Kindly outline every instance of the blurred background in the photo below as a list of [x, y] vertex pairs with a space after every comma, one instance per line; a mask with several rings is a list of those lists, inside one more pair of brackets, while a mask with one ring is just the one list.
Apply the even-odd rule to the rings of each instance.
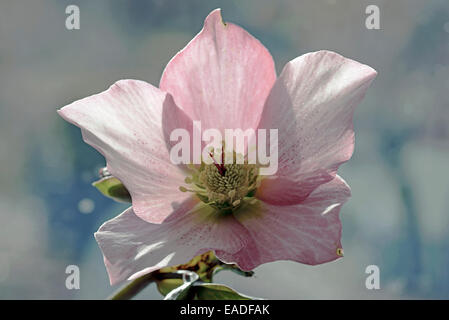
[[[76, 100], [104, 90], [117, 80], [128, 78], [139, 79], [158, 85], [162, 71], [170, 58], [202, 28], [203, 20], [211, 10], [221, 6], [224, 20], [241, 25], [260, 40], [273, 55], [279, 74], [286, 62], [307, 52], [328, 49], [374, 67], [379, 74], [355, 115], [356, 147], [353, 158], [339, 170], [351, 187], [354, 195], [342, 209], [344, 258], [328, 264], [312, 267], [290, 262], [275, 262], [258, 267], [254, 278], [244, 278], [223, 272], [215, 279], [247, 294], [272, 299], [357, 298], [364, 299], [449, 298], [449, 2], [445, 0], [346, 1], [330, 0], [174, 1], [153, 0], [113, 1], [14, 0], [0, 3], [0, 299], [103, 299], [115, 289], [109, 285], [101, 254], [92, 235], [100, 225], [127, 208], [102, 196], [91, 184], [97, 177], [98, 169], [106, 164], [101, 155], [82, 141], [79, 129], [63, 121], [56, 113], [57, 109]], [[67, 265], [79, 265], [81, 278], [80, 290], [67, 290], [65, 285]], [[80, 30], [67, 30], [65, 8], [72, 3], [80, 7]], [[380, 30], [367, 30], [365, 8], [372, 3], [380, 8]], [[376, 264], [380, 270], [380, 290], [367, 290], [365, 267]], [[148, 287], [138, 298], [161, 299], [154, 287]]]

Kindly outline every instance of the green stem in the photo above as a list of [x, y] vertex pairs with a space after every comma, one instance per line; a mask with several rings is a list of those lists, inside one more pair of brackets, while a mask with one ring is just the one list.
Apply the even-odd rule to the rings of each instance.
[[151, 273], [144, 275], [134, 280], [120, 288], [110, 296], [106, 299], [111, 300], [127, 300], [132, 298], [141, 291], [148, 285], [156, 281], [166, 279], [179, 279], [183, 276], [175, 273], [160, 273], [157, 271]]

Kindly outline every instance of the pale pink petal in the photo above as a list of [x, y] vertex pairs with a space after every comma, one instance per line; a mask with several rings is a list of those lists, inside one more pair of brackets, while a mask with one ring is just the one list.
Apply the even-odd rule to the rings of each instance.
[[231, 23], [224, 23], [219, 8], [209, 14], [200, 33], [181, 51], [169, 62], [161, 78], [160, 88], [172, 94], [177, 105], [181, 108], [194, 120], [201, 120], [202, 129], [215, 128], [220, 130], [239, 128], [243, 130], [250, 128], [255, 129], [261, 114], [265, 100], [274, 83], [276, 76], [273, 59], [265, 47], [256, 39], [240, 27]]
[[372, 68], [329, 51], [319, 51], [301, 56], [289, 62], [285, 67], [269, 95], [258, 127], [278, 129], [278, 150], [279, 154], [278, 171], [276, 177], [263, 181], [257, 197], [273, 204], [284, 205], [299, 203], [315, 188], [324, 182], [332, 180], [339, 166], [351, 157], [354, 147], [353, 114], [356, 107], [363, 98], [367, 89], [377, 73]]
[[[249, 236], [247, 231], [240, 225], [232, 215], [219, 215], [209, 206], [201, 204], [189, 211], [172, 215], [161, 224], [152, 224], [145, 221], [136, 216], [131, 207], [115, 218], [103, 224], [94, 235], [103, 253], [106, 267], [109, 275], [111, 284], [115, 284], [126, 279], [130, 280], [163, 267], [186, 263], [199, 254], [212, 250], [223, 250], [232, 254], [243, 248]], [[189, 205], [194, 206], [196, 201], [191, 201]]]
[[58, 111], [63, 118], [81, 128], [84, 140], [99, 151], [106, 159], [109, 172], [122, 181], [131, 194], [133, 207], [137, 215], [148, 222], [159, 223], [176, 210], [188, 199], [189, 195], [178, 190], [179, 186], [183, 183], [184, 175], [182, 168], [174, 165], [170, 162], [167, 137], [167, 132], [179, 127], [191, 130], [191, 120], [180, 110], [176, 106], [170, 95], [147, 83], [135, 80], [123, 80], [116, 83], [104, 92], [77, 101], [65, 107]]
[[227, 262], [235, 262], [244, 270], [251, 270], [264, 263], [280, 260], [290, 260], [311, 265], [319, 264], [331, 261], [341, 257], [336, 253], [341, 247], [341, 224], [339, 218], [339, 213], [341, 206], [350, 195], [350, 189], [340, 177], [336, 176], [332, 181], [324, 184], [315, 189], [303, 203], [290, 206], [276, 206], [262, 202], [248, 212], [237, 213], [236, 218], [244, 225], [251, 235], [253, 241], [249, 242], [247, 246], [235, 255], [222, 251], [217, 251], [217, 256]]

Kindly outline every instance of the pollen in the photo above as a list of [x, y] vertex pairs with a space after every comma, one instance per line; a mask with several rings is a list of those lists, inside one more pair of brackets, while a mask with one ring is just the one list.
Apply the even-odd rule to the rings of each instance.
[[[254, 164], [248, 164], [242, 155], [239, 155], [234, 152], [230, 155], [233, 163], [224, 163], [225, 155], [223, 150], [220, 151], [216, 150], [214, 154], [210, 153], [210, 157], [214, 160], [210, 165], [203, 161], [199, 167], [190, 166], [193, 172], [192, 176], [185, 179], [185, 183], [189, 185], [189, 187], [180, 186], [180, 190], [184, 192], [192, 192], [196, 194], [200, 200], [220, 211], [235, 211], [244, 204], [253, 204], [257, 201], [254, 197], [255, 192], [259, 184], [258, 167]], [[222, 159], [220, 164], [214, 159]]]

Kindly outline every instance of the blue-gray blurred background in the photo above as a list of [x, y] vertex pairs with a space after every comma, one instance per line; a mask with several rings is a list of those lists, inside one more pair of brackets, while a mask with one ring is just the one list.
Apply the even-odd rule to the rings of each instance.
[[[102, 222], [118, 214], [126, 207], [104, 197], [91, 185], [104, 161], [101, 155], [82, 141], [79, 130], [62, 120], [56, 113], [57, 109], [75, 100], [104, 90], [117, 80], [127, 78], [141, 79], [156, 85], [167, 62], [179, 50], [201, 29], [204, 18], [213, 9], [221, 7], [224, 20], [241, 25], [264, 43], [273, 55], [279, 73], [286, 62], [304, 53], [321, 49], [331, 50], [374, 67], [380, 73], [355, 115], [356, 147], [353, 158], [341, 168], [340, 173], [352, 187], [354, 197], [342, 208], [344, 258], [332, 263], [313, 267], [290, 262], [269, 263], [256, 269], [256, 277], [246, 279], [233, 274], [222, 273], [216, 279], [252, 296], [277, 299], [350, 298], [372, 299], [387, 298], [449, 298], [449, 4], [447, 0], [344, 1], [336, 0], [170, 1], [154, 0], [112, 1], [14, 0], [0, 3], [0, 299], [102, 299], [115, 289], [109, 286], [101, 254], [92, 236]], [[65, 8], [71, 4], [79, 5], [81, 17], [80, 30], [67, 31]], [[74, 264], [80, 267], [81, 285], [80, 290], [66, 290], [66, 266]], [[380, 7], [380, 30], [367, 30], [365, 9], [370, 3]], [[380, 290], [367, 290], [365, 268], [374, 264], [380, 268]], [[160, 298], [154, 287], [148, 287], [138, 298]]]

